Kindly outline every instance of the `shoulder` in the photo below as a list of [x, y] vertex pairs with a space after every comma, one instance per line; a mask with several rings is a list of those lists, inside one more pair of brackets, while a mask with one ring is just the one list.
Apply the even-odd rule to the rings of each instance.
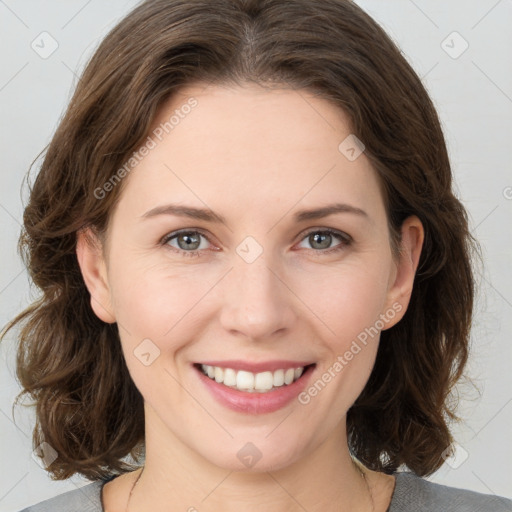
[[72, 491], [67, 492], [29, 507], [20, 512], [102, 512], [101, 495], [102, 486], [111, 479], [99, 480]]
[[497, 496], [478, 493], [473, 491], [436, 484], [409, 472], [395, 473], [396, 479], [396, 484], [389, 512], [436, 512], [441, 510], [445, 512], [512, 512], [512, 500]]

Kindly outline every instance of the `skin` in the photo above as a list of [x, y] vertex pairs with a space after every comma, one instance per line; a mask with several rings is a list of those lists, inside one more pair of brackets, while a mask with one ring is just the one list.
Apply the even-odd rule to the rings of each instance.
[[[161, 108], [154, 127], [165, 121], [193, 95], [199, 103], [125, 178], [119, 203], [112, 214], [104, 246], [88, 231], [79, 233], [77, 255], [95, 314], [105, 322], [117, 322], [128, 369], [145, 402], [146, 465], [130, 501], [130, 511], [144, 510], [253, 511], [369, 511], [386, 511], [393, 493], [394, 477], [366, 470], [372, 497], [350, 457], [346, 437], [346, 413], [364, 388], [374, 364], [380, 336], [376, 335], [307, 406], [295, 401], [275, 412], [255, 416], [229, 410], [212, 399], [190, 364], [203, 360], [243, 359], [258, 361], [284, 359], [316, 361], [312, 383], [322, 376], [361, 333], [395, 305], [395, 316], [384, 325], [385, 330], [400, 321], [409, 302], [424, 236], [422, 224], [415, 215], [403, 222], [400, 258], [392, 256], [384, 201], [377, 177], [364, 153], [351, 162], [337, 148], [351, 132], [346, 115], [327, 101], [305, 91], [255, 86], [217, 86], [197, 84], [184, 88]], [[225, 224], [163, 214], [149, 218], [141, 217], [152, 207], [175, 203], [210, 209], [226, 218]], [[106, 510], [125, 510], [131, 486], [139, 475], [139, 471], [120, 476], [103, 487]], [[345, 213], [299, 222], [292, 218], [297, 210], [321, 207], [334, 202], [348, 203], [365, 211], [367, 216]], [[160, 239], [183, 228], [202, 231], [198, 257], [172, 251], [187, 248], [178, 237], [161, 245]], [[143, 339], [151, 339], [161, 354], [147, 367], [132, 353]], [[253, 263], [246, 262], [235, 250], [247, 236], [253, 237], [264, 251]], [[236, 455], [249, 440], [263, 454], [255, 466], [246, 469]], [[329, 228], [351, 236], [350, 245], [335, 236], [321, 245], [310, 235]], [[338, 245], [341, 251], [325, 252]]]

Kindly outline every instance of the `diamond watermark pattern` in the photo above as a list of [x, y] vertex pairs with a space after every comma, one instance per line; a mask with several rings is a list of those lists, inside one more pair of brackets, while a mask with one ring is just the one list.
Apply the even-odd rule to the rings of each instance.
[[361, 140], [354, 134], [350, 134], [339, 144], [338, 149], [349, 161], [354, 161], [365, 151], [365, 146]]
[[247, 263], [251, 263], [255, 261], [263, 252], [263, 248], [252, 236], [248, 236], [237, 246], [236, 251], [239, 256]]
[[48, 442], [43, 442], [32, 451], [32, 458], [41, 468], [46, 470], [58, 457], [58, 453]]
[[248, 468], [252, 468], [262, 457], [262, 453], [252, 442], [247, 442], [237, 453], [238, 459]]
[[469, 453], [459, 444], [455, 442], [444, 450], [442, 454], [442, 457], [445, 461], [447, 465], [453, 469], [457, 469], [469, 458]]
[[146, 366], [150, 366], [160, 355], [160, 350], [157, 345], [153, 343], [150, 339], [144, 339], [134, 350], [134, 355]]
[[47, 32], [43, 31], [33, 40], [31, 44], [31, 48], [43, 59], [47, 59], [58, 49], [59, 45], [57, 41]]
[[469, 47], [469, 43], [464, 39], [462, 35], [456, 31], [452, 31], [441, 43], [441, 48], [453, 59], [458, 59]]

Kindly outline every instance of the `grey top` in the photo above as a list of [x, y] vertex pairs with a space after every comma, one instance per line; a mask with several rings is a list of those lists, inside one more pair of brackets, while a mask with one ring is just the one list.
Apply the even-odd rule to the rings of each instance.
[[[388, 512], [512, 512], [512, 500], [504, 498], [446, 486], [434, 483], [419, 477], [409, 472], [395, 472], [396, 484]], [[97, 481], [76, 490], [70, 491], [25, 509], [20, 512], [103, 512], [101, 501], [101, 490], [103, 485], [115, 477], [109, 479]]]

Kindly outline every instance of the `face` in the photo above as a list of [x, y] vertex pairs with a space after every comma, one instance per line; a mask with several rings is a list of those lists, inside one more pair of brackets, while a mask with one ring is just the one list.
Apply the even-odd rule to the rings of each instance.
[[[302, 90], [194, 85], [181, 90], [159, 111], [147, 153], [125, 179], [124, 188], [107, 230], [107, 250], [98, 252], [79, 240], [78, 256], [96, 314], [106, 322], [117, 322], [129, 372], [145, 400], [147, 431], [156, 430], [217, 466], [244, 470], [243, 450], [261, 455], [257, 470], [289, 466], [315, 449], [345, 423], [345, 414], [364, 388], [374, 364], [381, 330], [393, 326], [405, 314], [422, 240], [421, 225], [412, 217], [403, 224], [404, 258], [393, 259], [384, 201], [376, 174], [364, 153], [355, 159], [338, 147], [351, 133], [346, 116], [333, 105]], [[171, 129], [160, 128], [178, 110]]]

